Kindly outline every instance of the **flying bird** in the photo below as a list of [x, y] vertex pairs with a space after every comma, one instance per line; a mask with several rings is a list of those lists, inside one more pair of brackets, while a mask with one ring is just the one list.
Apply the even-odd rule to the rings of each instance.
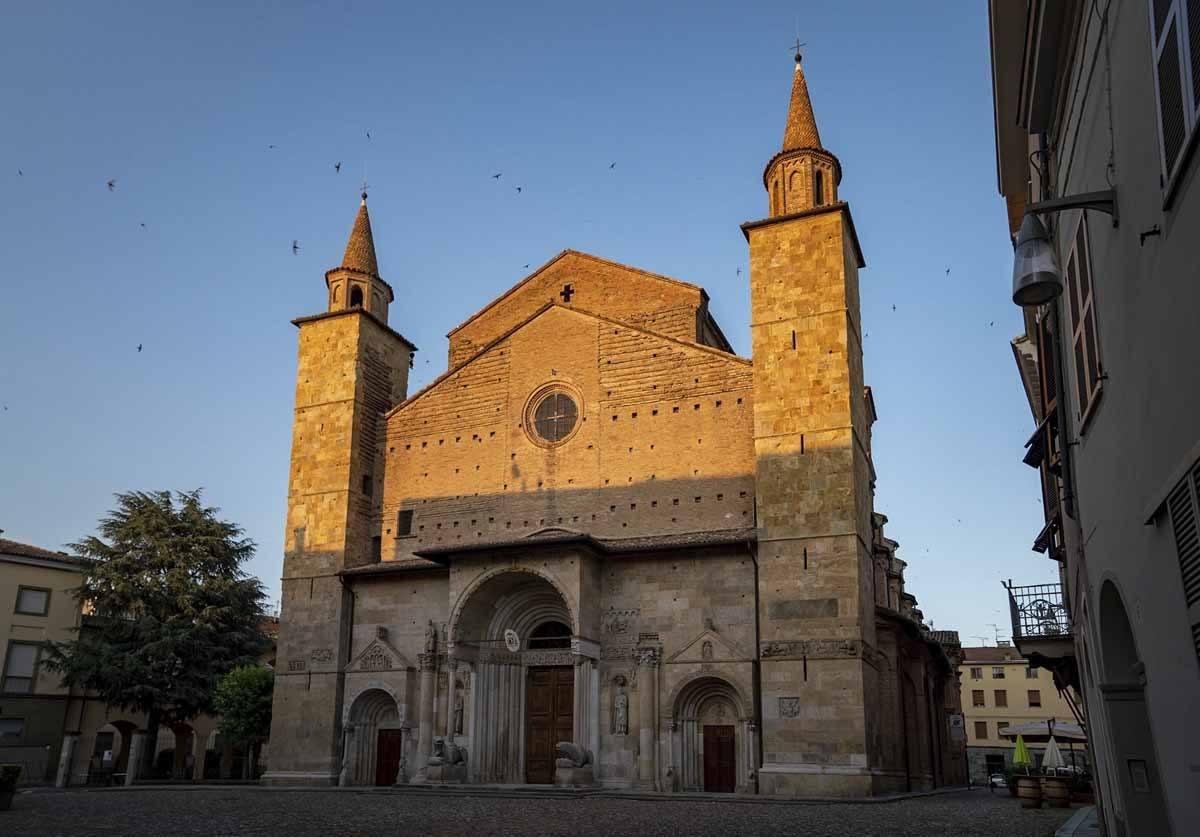
[[741, 272], [741, 268], [739, 267], [736, 272], [737, 275], [740, 276], [742, 271]]
[[493, 180], [494, 179], [498, 179], [497, 180], [502, 177], [502, 173], [496, 173], [492, 175]]
[[994, 325], [994, 321], [990, 321], [989, 323], [989, 327], [993, 327]]
[[23, 176], [23, 171], [20, 169], [18, 169], [18, 172], [19, 176]]
[[514, 188], [516, 188], [516, 191], [519, 195], [522, 191], [522, 187], [518, 186]]
[[116, 179], [109, 179], [106, 184], [108, 189], [110, 192], [115, 190]]
[[143, 346], [143, 345], [139, 343], [136, 348], [137, 348], [137, 352], [142, 352]]
[[336, 173], [340, 173], [341, 162], [339, 161], [335, 164], [334, 168]]
[[530, 264], [528, 263], [523, 266], [525, 268], [523, 269], [528, 269], [530, 266]]
[[140, 225], [141, 228], [146, 228], [146, 224], [143, 222], [141, 222]]
[[896, 307], [897, 308], [895, 304], [892, 305], [892, 310], [895, 311], [896, 311]]
[[366, 132], [366, 137], [369, 141], [371, 139], [371, 135], [369, 130], [367, 131]]
[[616, 163], [615, 162], [611, 162], [609, 168], [610, 170], [615, 168]]
[[277, 146], [273, 144], [271, 144], [267, 147], [270, 149], [276, 149]]
[[292, 245], [292, 249], [293, 255], [297, 255], [300, 249], [299, 244], [297, 240], [293, 240]]
[[951, 270], [948, 266], [945, 271], [945, 273], [948, 277], [950, 275], [951, 271]]

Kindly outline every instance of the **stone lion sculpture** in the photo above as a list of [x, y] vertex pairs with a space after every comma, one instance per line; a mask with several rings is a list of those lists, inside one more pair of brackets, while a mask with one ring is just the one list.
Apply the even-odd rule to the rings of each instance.
[[562, 741], [556, 744], [556, 767], [565, 768], [583, 768], [593, 763], [593, 755], [591, 751], [573, 742]]

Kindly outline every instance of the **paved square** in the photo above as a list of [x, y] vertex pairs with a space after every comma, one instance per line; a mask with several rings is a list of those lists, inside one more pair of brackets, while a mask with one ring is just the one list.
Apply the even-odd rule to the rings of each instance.
[[426, 795], [380, 791], [283, 790], [246, 787], [153, 789], [40, 792], [17, 795], [11, 812], [0, 813], [0, 832], [8, 837], [72, 835], [157, 837], [161, 835], [284, 835], [288, 837], [362, 835], [564, 835], [599, 834], [608, 837], [627, 834], [669, 837], [716, 835], [724, 837], [783, 834], [908, 837], [999, 835], [1006, 837], [1049, 837], [1072, 812], [1065, 810], [1023, 811], [1014, 797], [974, 790], [886, 803], [842, 804], [781, 804], [722, 801], [652, 801], [599, 797], [569, 799], [470, 797], [431, 792]]

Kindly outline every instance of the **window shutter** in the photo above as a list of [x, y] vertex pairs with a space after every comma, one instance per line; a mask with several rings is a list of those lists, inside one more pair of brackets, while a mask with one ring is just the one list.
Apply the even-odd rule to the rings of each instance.
[[1200, 535], [1200, 520], [1198, 520], [1196, 490], [1200, 475], [1200, 463], [1196, 464], [1188, 476], [1172, 491], [1167, 500], [1175, 540], [1184, 596], [1191, 618], [1193, 639], [1196, 652], [1200, 657], [1200, 619], [1195, 618], [1200, 612]]

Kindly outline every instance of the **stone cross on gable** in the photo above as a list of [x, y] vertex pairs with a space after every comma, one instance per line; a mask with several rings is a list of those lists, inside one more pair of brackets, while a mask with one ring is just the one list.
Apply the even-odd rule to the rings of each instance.
[[575, 292], [572, 284], [568, 283], [563, 285], [563, 287], [559, 294], [565, 303], [569, 303]]

